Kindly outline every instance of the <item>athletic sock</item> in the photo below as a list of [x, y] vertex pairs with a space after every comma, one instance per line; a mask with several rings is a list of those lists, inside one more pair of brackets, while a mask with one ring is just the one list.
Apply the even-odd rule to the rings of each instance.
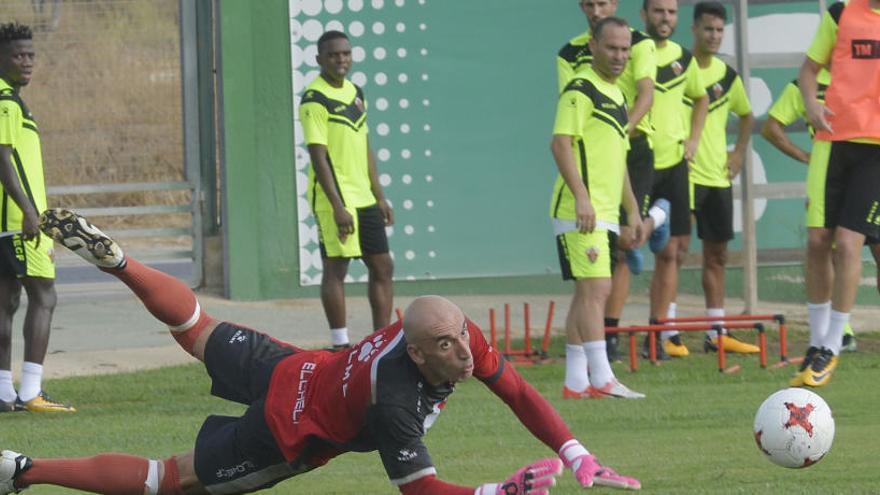
[[831, 310], [831, 301], [816, 304], [812, 303], [807, 304], [808, 319], [810, 331], [810, 346], [818, 348], [822, 347], [825, 338], [829, 330]]
[[[671, 302], [667, 310], [667, 318], [676, 318], [677, 306], [675, 302]], [[667, 330], [661, 332], [661, 339], [665, 340], [679, 334], [679, 330]]]
[[607, 357], [606, 342], [602, 340], [583, 343], [583, 348], [587, 358], [589, 374], [589, 381], [591, 385], [597, 388], [605, 385], [615, 377]]
[[17, 394], [14, 387], [12, 374], [11, 370], [0, 370], [0, 401], [11, 403], [15, 401]]
[[648, 211], [648, 215], [653, 219], [654, 223], [654, 230], [662, 226], [666, 222], [667, 218], [666, 212], [662, 209], [652, 204]]
[[575, 392], [584, 392], [589, 384], [588, 371], [588, 364], [587, 357], [582, 346], [575, 344], [566, 344], [566, 363], [564, 385], [569, 389]]
[[18, 393], [21, 400], [26, 402], [35, 398], [41, 392], [41, 381], [43, 373], [43, 366], [39, 364], [25, 361], [22, 365], [21, 380]]
[[822, 346], [832, 351], [834, 355], [839, 355], [841, 350], [843, 333], [843, 328], [849, 321], [850, 317], [850, 313], [839, 312], [835, 310], [830, 310], [829, 327], [828, 331], [822, 343]]
[[350, 343], [348, 333], [347, 327], [341, 327], [343, 328], [330, 329], [332, 345], [337, 346], [345, 345]]
[[[711, 318], [721, 317], [725, 317], [725, 312], [724, 308], [706, 308], [706, 315]], [[723, 327], [724, 320], [713, 320], [710, 324], [717, 325], [722, 325], [722, 330], [725, 335], [727, 334], [726, 330]], [[710, 338], [717, 337], [715, 330], [707, 330], [706, 333]]]
[[127, 266], [122, 269], [106, 270], [106, 272], [116, 276], [132, 290], [142, 302], [146, 308], [155, 318], [171, 327], [181, 326], [191, 319], [196, 311], [198, 304], [194, 293], [183, 283], [174, 277], [144, 265], [131, 257], [127, 257]]
[[38, 484], [47, 484], [66, 487], [78, 490], [109, 495], [125, 495], [145, 493], [145, 487], [150, 471], [150, 459], [123, 454], [111, 453], [76, 459], [33, 459], [32, 467], [16, 478], [16, 484], [19, 489]]

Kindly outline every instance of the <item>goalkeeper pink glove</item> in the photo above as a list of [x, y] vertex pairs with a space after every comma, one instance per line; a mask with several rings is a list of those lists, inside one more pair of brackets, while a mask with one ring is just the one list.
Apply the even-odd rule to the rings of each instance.
[[530, 464], [518, 470], [503, 483], [488, 483], [476, 488], [475, 495], [549, 495], [548, 488], [554, 486], [556, 482], [556, 476], [562, 473], [563, 463], [557, 458], [548, 458]]
[[637, 490], [641, 489], [641, 483], [636, 479], [620, 475], [612, 469], [599, 464], [596, 458], [592, 455], [576, 440], [571, 440], [563, 445], [559, 452], [565, 466], [571, 469], [577, 482], [583, 487], [588, 488], [594, 485], [616, 488]]

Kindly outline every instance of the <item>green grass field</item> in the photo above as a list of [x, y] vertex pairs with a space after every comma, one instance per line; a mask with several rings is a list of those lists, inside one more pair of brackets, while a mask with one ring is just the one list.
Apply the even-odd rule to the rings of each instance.
[[[742, 364], [741, 372], [723, 375], [717, 371], [715, 356], [695, 353], [690, 358], [653, 367], [642, 360], [639, 372], [631, 374], [618, 364], [614, 371], [628, 386], [648, 394], [646, 401], [563, 401], [560, 397], [563, 362], [520, 368], [524, 376], [557, 407], [578, 438], [606, 464], [642, 480], [644, 493], [838, 494], [878, 493], [877, 460], [880, 455], [880, 424], [875, 416], [880, 407], [880, 361], [872, 351], [845, 355], [830, 385], [819, 391], [835, 413], [837, 432], [831, 453], [817, 465], [803, 470], [790, 470], [775, 466], [763, 458], [752, 439], [752, 422], [756, 409], [769, 394], [785, 386], [793, 367], [760, 370], [756, 357], [729, 357], [728, 365]], [[0, 448], [10, 448], [35, 456], [75, 456], [114, 451], [157, 457], [189, 450], [203, 418], [209, 414], [237, 414], [243, 408], [208, 396], [209, 381], [200, 366], [194, 365], [139, 373], [57, 380], [46, 386], [55, 395], [77, 403], [79, 414], [68, 416], [44, 416], [22, 413], [0, 416]], [[441, 477], [452, 482], [471, 484], [501, 480], [527, 461], [554, 454], [526, 431], [504, 405], [474, 379], [460, 386], [426, 439]], [[393, 494], [376, 453], [342, 455], [326, 467], [287, 481], [265, 494]], [[567, 472], [552, 494], [568, 494], [580, 491]], [[55, 487], [33, 487], [28, 494], [72, 493]], [[880, 334], [860, 336], [860, 345], [880, 341]]]

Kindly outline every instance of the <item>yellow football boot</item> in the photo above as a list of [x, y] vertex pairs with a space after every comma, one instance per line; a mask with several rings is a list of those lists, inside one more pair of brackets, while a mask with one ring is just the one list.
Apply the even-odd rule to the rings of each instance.
[[822, 347], [813, 359], [809, 368], [805, 369], [801, 374], [804, 385], [811, 387], [820, 387], [826, 385], [830, 380], [833, 371], [836, 367], [838, 363], [838, 357], [833, 354], [831, 350]]
[[41, 391], [36, 397], [27, 401], [20, 401], [21, 408], [26, 411], [33, 412], [49, 413], [53, 412], [70, 413], [76, 412], [76, 409], [72, 406], [55, 401], [48, 396], [45, 392]]

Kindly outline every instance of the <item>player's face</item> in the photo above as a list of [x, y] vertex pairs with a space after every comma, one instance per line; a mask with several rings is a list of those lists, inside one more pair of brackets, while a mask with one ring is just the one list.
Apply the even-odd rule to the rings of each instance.
[[34, 65], [35, 52], [31, 40], [15, 40], [8, 43], [4, 46], [0, 45], [0, 74], [11, 86], [16, 87], [26, 86], [30, 82]]
[[420, 369], [431, 384], [462, 382], [472, 375], [474, 367], [473, 358], [469, 347], [470, 336], [463, 315], [460, 321], [434, 329], [427, 335], [415, 343], [421, 360]]
[[617, 7], [617, 0], [581, 0], [579, 5], [587, 18], [591, 31], [599, 21], [615, 14]]
[[352, 65], [352, 50], [349, 40], [342, 38], [339, 38], [326, 41], [321, 45], [320, 50], [316, 58], [318, 64], [321, 68], [324, 76], [332, 81], [340, 82], [344, 80]]
[[590, 48], [593, 54], [594, 69], [602, 76], [607, 79], [616, 79], [624, 70], [630, 54], [631, 32], [628, 28], [621, 26], [610, 26], [606, 25], [602, 31], [600, 38], [593, 38], [590, 42]]
[[719, 51], [723, 36], [725, 24], [721, 18], [703, 14], [694, 24], [692, 30], [694, 38], [694, 42], [695, 52], [715, 54]]
[[664, 41], [671, 37], [674, 32], [677, 22], [678, 9], [677, 0], [649, 0], [647, 9], [641, 11], [647, 32], [656, 41]]

